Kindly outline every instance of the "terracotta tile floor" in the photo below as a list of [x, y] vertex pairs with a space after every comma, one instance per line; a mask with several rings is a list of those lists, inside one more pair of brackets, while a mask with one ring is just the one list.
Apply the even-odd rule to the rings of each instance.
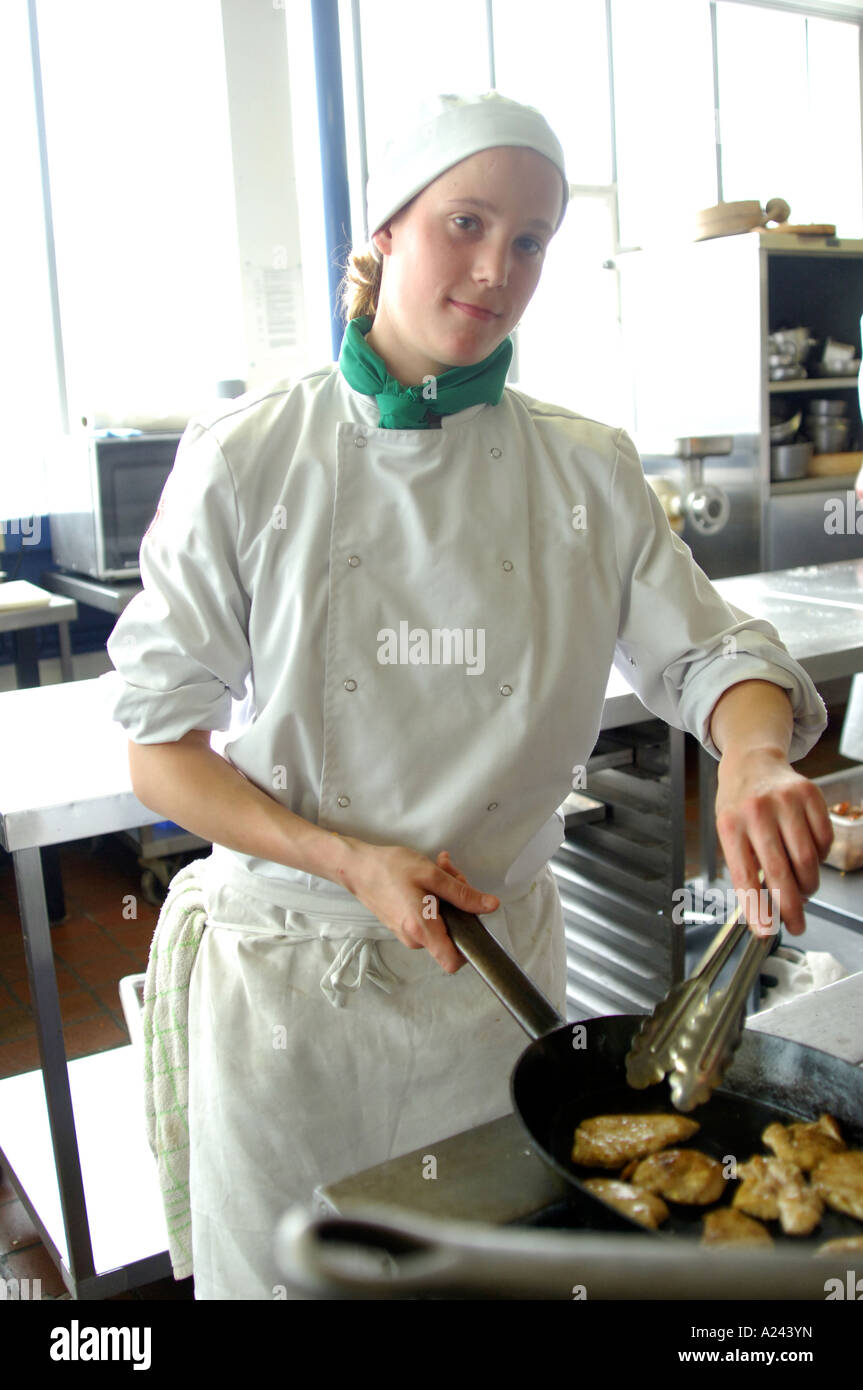
[[[68, 916], [52, 933], [67, 1051], [70, 1059], [129, 1043], [117, 987], [120, 977], [144, 971], [157, 912], [141, 897], [140, 872], [134, 852], [115, 836], [67, 844], [61, 848], [61, 866]], [[11, 860], [0, 852], [0, 1078], [37, 1068], [39, 1063]], [[41, 1278], [43, 1298], [69, 1298], [58, 1272], [6, 1177], [0, 1183], [0, 1277]], [[846, 764], [837, 751], [842, 712], [840, 708], [817, 748], [796, 767], [807, 776], [816, 777]], [[698, 872], [698, 835], [694, 745], [689, 744], [687, 762], [687, 876]], [[167, 1279], [118, 1296], [123, 1299], [192, 1299], [193, 1281]], [[136, 919], [124, 915], [124, 897], [134, 894]]]

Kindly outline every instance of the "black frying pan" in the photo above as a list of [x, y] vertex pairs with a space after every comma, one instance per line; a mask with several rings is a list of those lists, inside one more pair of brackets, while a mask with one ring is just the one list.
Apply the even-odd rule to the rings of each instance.
[[[645, 1230], [603, 1202], [582, 1185], [591, 1176], [615, 1177], [617, 1173], [576, 1167], [570, 1158], [575, 1128], [584, 1117], [608, 1113], [674, 1112], [667, 1081], [643, 1090], [630, 1089], [625, 1080], [625, 1057], [644, 1016], [622, 1015], [567, 1023], [490, 934], [478, 918], [440, 900], [441, 915], [453, 942], [533, 1040], [516, 1064], [510, 1081], [514, 1107], [536, 1150], [570, 1186], [572, 1208], [580, 1226], [590, 1230]], [[863, 1069], [813, 1048], [757, 1032], [744, 1031], [740, 1046], [721, 1084], [708, 1103], [690, 1112], [701, 1128], [688, 1144], [723, 1162], [731, 1157], [742, 1163], [754, 1153], [769, 1153], [760, 1136], [771, 1121], [814, 1120], [825, 1111], [837, 1118], [849, 1147], [863, 1148]], [[708, 1208], [669, 1205], [670, 1218], [656, 1234], [700, 1236], [702, 1215]], [[837, 1236], [863, 1235], [863, 1224], [827, 1209], [811, 1240], [819, 1243]], [[772, 1232], [777, 1240], [800, 1247], [801, 1237], [783, 1237], [777, 1227]], [[736, 1184], [729, 1181], [722, 1204], [731, 1202]]]

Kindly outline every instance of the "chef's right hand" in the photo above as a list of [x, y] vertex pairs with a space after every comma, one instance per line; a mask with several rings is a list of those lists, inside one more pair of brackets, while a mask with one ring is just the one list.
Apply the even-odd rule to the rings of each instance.
[[442, 898], [469, 913], [490, 913], [499, 907], [499, 898], [476, 891], [454, 867], [445, 851], [441, 852], [436, 863], [417, 851], [401, 846], [379, 846], [353, 841], [355, 856], [344, 879], [345, 885], [409, 949], [427, 949], [446, 973], [456, 973], [466, 962], [450, 938], [438, 909], [438, 899]]

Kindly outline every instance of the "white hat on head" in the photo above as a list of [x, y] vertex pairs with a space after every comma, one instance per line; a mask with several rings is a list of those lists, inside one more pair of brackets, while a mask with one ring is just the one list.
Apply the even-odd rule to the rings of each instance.
[[388, 142], [367, 183], [368, 232], [370, 237], [410, 200], [452, 166], [485, 149], [500, 146], [528, 147], [547, 157], [559, 170], [563, 186], [563, 202], [556, 229], [561, 223], [570, 196], [561, 144], [540, 111], [492, 91], [476, 95], [438, 95], [425, 100], [407, 123], [400, 123], [400, 132]]

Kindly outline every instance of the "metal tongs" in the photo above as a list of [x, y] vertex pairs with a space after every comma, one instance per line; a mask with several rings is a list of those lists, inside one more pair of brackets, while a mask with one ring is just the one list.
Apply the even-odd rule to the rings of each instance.
[[[717, 934], [690, 979], [672, 987], [635, 1036], [626, 1059], [627, 1082], [637, 1090], [656, 1084], [668, 1074], [672, 1100], [676, 1109], [686, 1112], [706, 1102], [721, 1080], [741, 1039], [747, 997], [773, 944], [773, 934], [751, 937], [729, 984], [708, 998], [708, 990], [748, 929], [742, 917], [742, 902]], [[763, 884], [763, 872], [758, 879]]]

